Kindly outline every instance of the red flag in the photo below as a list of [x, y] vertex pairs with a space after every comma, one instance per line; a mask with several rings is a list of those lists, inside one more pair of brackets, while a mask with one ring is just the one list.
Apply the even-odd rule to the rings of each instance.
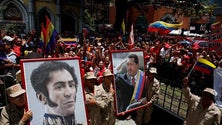
[[128, 42], [129, 46], [129, 49], [132, 49], [134, 46], [134, 36], [133, 25], [131, 25], [131, 30], [129, 36]]
[[84, 37], [88, 36], [89, 31], [88, 30], [87, 28], [83, 28], [82, 30], [83, 34]]

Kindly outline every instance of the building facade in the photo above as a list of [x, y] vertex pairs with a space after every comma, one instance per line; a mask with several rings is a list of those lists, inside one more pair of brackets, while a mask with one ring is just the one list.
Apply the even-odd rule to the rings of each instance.
[[81, 8], [82, 4], [81, 0], [74, 0], [76, 1], [68, 0], [0, 0], [0, 28], [3, 29], [15, 29], [20, 31], [18, 32], [28, 32], [33, 29], [40, 30], [41, 23], [44, 23], [46, 14], [50, 19], [51, 21], [54, 25], [57, 32], [59, 32], [67, 30], [71, 30], [75, 32], [80, 32], [82, 28], [82, 12]]
[[[174, 9], [169, 7], [169, 5], [163, 6], [159, 6], [159, 4], [155, 4], [152, 0], [148, 1], [143, 1], [136, 5], [129, 5], [127, 0], [0, 0], [0, 29], [9, 29], [18, 30], [18, 32], [23, 32], [27, 33], [33, 29], [35, 29], [40, 32], [41, 28], [41, 24], [46, 22], [45, 21], [46, 14], [54, 25], [57, 32], [61, 32], [70, 31], [77, 33], [82, 32], [82, 27], [87, 27], [93, 31], [99, 26], [105, 24], [111, 24], [112, 26], [116, 25], [117, 31], [120, 27], [123, 19], [125, 19], [126, 29], [130, 29], [131, 24], [140, 25], [144, 24], [137, 24], [137, 22], [141, 23], [139, 19], [147, 20], [142, 22], [148, 24], [166, 17], [179, 22], [183, 21], [183, 28], [188, 29], [191, 22], [191, 18], [177, 15], [173, 14]], [[216, 15], [216, 20], [222, 22], [221, 15]], [[209, 21], [209, 20], [202, 18], [199, 23], [205, 23]]]

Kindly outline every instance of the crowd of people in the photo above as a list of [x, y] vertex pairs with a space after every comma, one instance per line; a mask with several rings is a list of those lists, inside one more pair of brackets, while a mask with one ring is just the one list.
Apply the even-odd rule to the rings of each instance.
[[[34, 30], [25, 36], [21, 37], [21, 34], [17, 34], [14, 32], [7, 32], [3, 30], [1, 31], [0, 46], [0, 75], [11, 75], [14, 79], [21, 70], [20, 63], [20, 59], [43, 58], [64, 58], [75, 57], [80, 59], [80, 64], [81, 76], [83, 79], [85, 99], [90, 125], [108, 125], [121, 124], [121, 120], [127, 120], [132, 119], [134, 124], [141, 125], [151, 125], [150, 120], [152, 115], [153, 103], [158, 99], [160, 82], [164, 82], [166, 84], [175, 85], [183, 89], [184, 95], [187, 99], [191, 107], [195, 107], [193, 111], [189, 111], [185, 124], [189, 125], [193, 125], [209, 123], [220, 124], [220, 119], [221, 115], [219, 110], [214, 107], [217, 117], [209, 117], [210, 120], [206, 121], [199, 117], [199, 114], [193, 113], [200, 109], [194, 104], [192, 103], [191, 92], [204, 98], [213, 99], [209, 98], [216, 95], [209, 90], [205, 90], [205, 88], [213, 88], [213, 75], [207, 75], [200, 72], [193, 72], [190, 76], [190, 81], [194, 81], [196, 83], [188, 86], [188, 80], [183, 80], [192, 69], [193, 66], [199, 57], [205, 58], [216, 65], [218, 67], [222, 65], [222, 57], [215, 51], [210, 51], [204, 47], [197, 47], [190, 44], [186, 44], [179, 42], [188, 38], [184, 37], [167, 37], [159, 36], [157, 32], [153, 33], [141, 33], [136, 29], [134, 35], [135, 40], [134, 45], [129, 45], [127, 35], [124, 36], [117, 32], [111, 31], [111, 30], [102, 32], [85, 34], [78, 34], [74, 35], [70, 33], [59, 34], [60, 37], [66, 36], [67, 37], [71, 36], [78, 37], [79, 41], [74, 44], [68, 45], [58, 37], [56, 46], [51, 53], [45, 53], [40, 44], [39, 34]], [[145, 67], [143, 72], [140, 79], [144, 79], [144, 90], [147, 93], [143, 93], [145, 100], [143, 100], [144, 106], [131, 112], [125, 112], [126, 105], [124, 109], [118, 108], [120, 115], [116, 116], [115, 101], [116, 92], [114, 84], [119, 85], [124, 76], [116, 76], [113, 72], [110, 53], [113, 51], [118, 51], [121, 50], [142, 50], [144, 54], [144, 61]], [[24, 96], [25, 91], [21, 88], [21, 80], [17, 79], [16, 84], [12, 85], [6, 85], [6, 91], [11, 104], [18, 109], [11, 111], [20, 113], [17, 118], [15, 112], [11, 114], [7, 112], [7, 106], [3, 109], [1, 114], [0, 123], [7, 124], [17, 124], [21, 125], [32, 119], [32, 111], [25, 111], [24, 104]], [[136, 57], [132, 56], [128, 58], [134, 58], [133, 62], [128, 62], [126, 66], [137, 66]], [[134, 73], [126, 73], [129, 77], [138, 76], [138, 72]], [[117, 99], [117, 103], [121, 103], [122, 99], [118, 99], [126, 95], [122, 94]], [[12, 95], [14, 87], [18, 88], [16, 95]], [[129, 88], [134, 88], [135, 83], [131, 81]], [[198, 122], [193, 122], [194, 116], [198, 118]], [[202, 113], [204, 116], [206, 112], [204, 107]], [[114, 81], [112, 80], [119, 77], [119, 81]], [[207, 106], [214, 104], [212, 100]], [[133, 72], [133, 68], [128, 68], [129, 71]], [[51, 124], [47, 122], [43, 124]], [[200, 100], [198, 97], [197, 102]]]

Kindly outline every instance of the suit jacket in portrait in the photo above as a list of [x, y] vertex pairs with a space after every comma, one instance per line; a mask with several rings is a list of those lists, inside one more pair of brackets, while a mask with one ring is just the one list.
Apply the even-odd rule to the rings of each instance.
[[115, 85], [116, 93], [117, 111], [118, 113], [126, 111], [127, 107], [134, 102], [135, 102], [140, 99], [144, 95], [142, 94], [144, 87], [144, 83], [145, 75], [143, 71], [139, 70], [137, 76], [136, 85], [134, 86], [129, 75], [127, 73], [121, 74], [116, 74], [115, 77]]

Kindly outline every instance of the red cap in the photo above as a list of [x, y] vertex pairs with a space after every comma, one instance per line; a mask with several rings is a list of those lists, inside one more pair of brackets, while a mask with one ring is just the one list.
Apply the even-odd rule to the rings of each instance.
[[86, 64], [88, 65], [92, 65], [92, 62], [91, 61], [87, 61]]
[[167, 42], [164, 47], [166, 48], [170, 48], [171, 47]]
[[185, 60], [186, 59], [187, 59], [191, 58], [187, 55], [184, 55]]
[[144, 59], [149, 59], [151, 57], [148, 55], [144, 57], [146, 58]]

